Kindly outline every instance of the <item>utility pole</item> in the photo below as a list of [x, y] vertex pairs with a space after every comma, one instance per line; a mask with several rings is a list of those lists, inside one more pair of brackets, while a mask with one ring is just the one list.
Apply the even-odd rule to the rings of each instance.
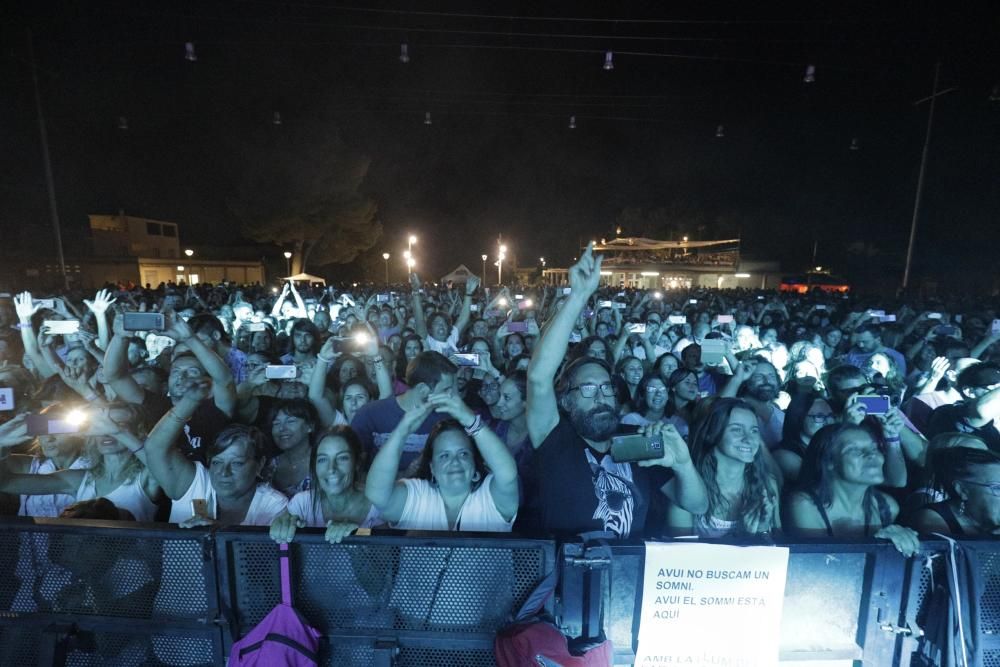
[[32, 33], [29, 28], [27, 32], [28, 51], [34, 89], [34, 93], [46, 181], [50, 212], [57, 248], [60, 270], [63, 280], [64, 288], [68, 290], [69, 284], [64, 255], [61, 234], [61, 227], [58, 212], [47, 135], [47, 131], [42, 109], [41, 98], [34, 53]]

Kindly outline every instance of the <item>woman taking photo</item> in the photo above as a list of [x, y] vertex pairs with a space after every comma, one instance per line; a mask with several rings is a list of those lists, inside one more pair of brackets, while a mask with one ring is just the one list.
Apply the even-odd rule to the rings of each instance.
[[705, 514], [695, 516], [672, 504], [668, 510], [668, 529], [671, 534], [694, 534], [705, 538], [740, 537], [769, 534], [781, 528], [779, 516], [779, 482], [769, 470], [761, 451], [763, 446], [757, 416], [750, 405], [739, 399], [720, 398], [713, 403], [709, 412], [697, 426], [692, 436], [690, 446], [693, 461], [705, 483], [710, 507]]
[[877, 488], [884, 483], [884, 457], [876, 441], [876, 435], [867, 424], [842, 423], [823, 427], [813, 438], [805, 456], [800, 474], [800, 490], [789, 496], [785, 517], [786, 532], [794, 536], [812, 538], [880, 538], [890, 540], [904, 556], [911, 556], [920, 549], [915, 531], [893, 523], [899, 512], [897, 501]]
[[268, 525], [287, 506], [287, 498], [259, 480], [266, 462], [266, 438], [257, 428], [235, 425], [224, 429], [206, 451], [207, 466], [189, 460], [173, 443], [179, 437], [183, 438], [183, 427], [202, 400], [210, 395], [211, 389], [199, 383], [190, 387], [179, 402], [162, 417], [146, 439], [144, 452], [152, 475], [161, 482], [165, 493], [173, 501], [169, 521], [185, 527], [214, 524], [229, 525]]
[[364, 495], [364, 453], [361, 441], [349, 426], [334, 426], [321, 434], [311, 452], [310, 465], [311, 476], [316, 482], [311, 489], [295, 494], [285, 510], [271, 523], [270, 536], [278, 543], [287, 543], [293, 540], [297, 529], [305, 527], [326, 527], [326, 541], [338, 544], [344, 537], [360, 527], [369, 528], [382, 523], [378, 513]]
[[[427, 403], [407, 412], [373, 460], [366, 483], [366, 495], [393, 528], [417, 530], [510, 532], [518, 508], [518, 480], [516, 463], [503, 442], [466, 406], [450, 394], [430, 394]], [[395, 481], [405, 439], [417, 430], [431, 410], [454, 417], [437, 424], [430, 433], [412, 478]]]

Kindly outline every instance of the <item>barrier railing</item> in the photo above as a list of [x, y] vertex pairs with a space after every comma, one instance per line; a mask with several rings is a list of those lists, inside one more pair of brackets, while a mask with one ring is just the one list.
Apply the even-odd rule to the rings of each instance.
[[[249, 630], [280, 600], [277, 549], [262, 529], [240, 528], [212, 532], [113, 522], [0, 519], [0, 665], [151, 665], [194, 666], [223, 664], [230, 644]], [[642, 543], [619, 543], [597, 550], [567, 544], [559, 562], [555, 542], [489, 534], [470, 535], [394, 533], [348, 538], [340, 545], [325, 544], [321, 530], [302, 530], [292, 545], [294, 606], [323, 634], [321, 665], [493, 666], [492, 637], [548, 571], [561, 567], [560, 595], [548, 605], [567, 635], [596, 631], [603, 611], [603, 626], [616, 647], [616, 664], [633, 664], [639, 620], [645, 553]], [[933, 577], [944, 577], [945, 542], [926, 542], [921, 556], [907, 561], [886, 543], [792, 544], [785, 590], [780, 652], [782, 664], [910, 665]], [[977, 543], [983, 588], [978, 613], [984, 667], [1000, 667], [1000, 543]]]

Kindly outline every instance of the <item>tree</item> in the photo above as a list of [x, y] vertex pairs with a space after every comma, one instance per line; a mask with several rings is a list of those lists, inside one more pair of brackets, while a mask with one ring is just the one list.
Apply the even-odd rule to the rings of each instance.
[[352, 262], [360, 254], [373, 247], [382, 234], [375, 200], [358, 191], [368, 171], [370, 159], [352, 153], [343, 142], [338, 132], [322, 123], [300, 122], [268, 127], [237, 147], [241, 158], [235, 193], [229, 200], [230, 208], [241, 222], [243, 234], [259, 242], [271, 242], [293, 250], [292, 273], [304, 272], [310, 266]]

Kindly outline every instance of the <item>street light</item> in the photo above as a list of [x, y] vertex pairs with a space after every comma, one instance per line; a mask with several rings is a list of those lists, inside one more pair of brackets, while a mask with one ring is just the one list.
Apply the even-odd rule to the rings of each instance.
[[412, 273], [414, 269], [415, 265], [415, 260], [411, 257], [406, 259], [407, 266], [410, 272]]
[[546, 265], [546, 261], [544, 257], [540, 257], [540, 261], [542, 265], [543, 269], [544, 269]]
[[408, 238], [408, 250], [412, 252], [412, 245], [416, 244], [417, 242], [417, 238], [416, 236], [411, 234]]
[[498, 260], [497, 264], [498, 270], [498, 286], [502, 285], [502, 263], [506, 256], [507, 246], [502, 244], [499, 247]]
[[382, 254], [385, 264], [385, 282], [387, 286], [389, 283], [389, 274], [388, 261], [390, 258], [390, 253], [386, 252]]
[[194, 252], [192, 249], [186, 249], [185, 248], [184, 253], [189, 258], [193, 256]]
[[283, 254], [286, 259], [286, 270], [289, 277], [291, 274], [290, 261], [292, 256], [292, 252], [286, 250]]
[[481, 257], [483, 263], [482, 274], [482, 282], [485, 287], [486, 284], [486, 263], [488, 259], [488, 254], [482, 254]]

